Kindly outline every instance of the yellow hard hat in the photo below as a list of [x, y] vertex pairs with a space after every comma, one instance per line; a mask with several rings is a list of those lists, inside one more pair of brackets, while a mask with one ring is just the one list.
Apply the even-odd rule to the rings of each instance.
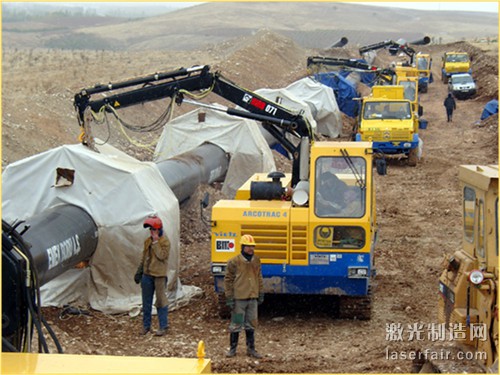
[[256, 246], [255, 240], [254, 239], [252, 235], [246, 234], [241, 237], [240, 243], [241, 245], [252, 246]]

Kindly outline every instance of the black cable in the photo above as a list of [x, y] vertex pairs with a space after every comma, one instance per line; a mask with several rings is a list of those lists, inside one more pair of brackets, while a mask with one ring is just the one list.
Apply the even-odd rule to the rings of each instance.
[[[32, 316], [32, 327], [23, 327], [27, 330], [31, 329], [31, 337], [33, 333], [33, 323], [38, 331], [39, 353], [42, 346], [46, 353], [49, 352], [43, 333], [42, 328], [40, 323], [42, 319], [38, 305], [34, 306], [34, 300], [39, 302], [40, 300], [39, 287], [37, 281], [38, 279], [37, 270], [30, 266], [32, 285], [30, 288], [23, 282], [21, 285], [22, 291], [26, 298], [27, 302], [27, 307]], [[33, 258], [28, 247], [22, 238], [22, 237], [14, 228], [4, 221], [2, 219], [2, 230], [4, 231], [7, 229], [8, 234], [15, 244], [17, 249], [26, 256], [30, 265], [34, 264]], [[24, 343], [23, 347], [25, 346], [27, 337], [26, 331], [23, 335], [24, 339]]]
[[[122, 125], [129, 130], [136, 132], [142, 133], [147, 132], [151, 132], [159, 130], [164, 126], [172, 108], [171, 103], [173, 99], [171, 99], [169, 104], [164, 112], [160, 114], [159, 118], [155, 120], [151, 123], [144, 126], [140, 126], [131, 124], [120, 118], [114, 109], [108, 112], [111, 112], [119, 122]], [[109, 104], [106, 105], [110, 106]]]
[[33, 302], [28, 294], [27, 298], [28, 302], [28, 308], [29, 310], [32, 314], [33, 323], [37, 329], [39, 345], [39, 353], [42, 353], [41, 349], [43, 348], [45, 351], [45, 353], [49, 353], [48, 347], [45, 339], [43, 333], [42, 328], [40, 323], [41, 321], [40, 312], [39, 314], [39, 309], [35, 309]]
[[45, 318], [42, 315], [42, 322], [49, 333], [57, 348], [59, 354], [60, 353], [64, 353], [64, 352], [61, 345], [54, 332], [50, 326], [47, 322]]

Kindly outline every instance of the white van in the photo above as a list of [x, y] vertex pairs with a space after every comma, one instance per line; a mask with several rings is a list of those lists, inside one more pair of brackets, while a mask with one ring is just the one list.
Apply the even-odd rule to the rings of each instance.
[[452, 74], [448, 82], [448, 91], [454, 96], [459, 99], [466, 99], [471, 97], [475, 95], [477, 91], [477, 87], [475, 81], [469, 73]]

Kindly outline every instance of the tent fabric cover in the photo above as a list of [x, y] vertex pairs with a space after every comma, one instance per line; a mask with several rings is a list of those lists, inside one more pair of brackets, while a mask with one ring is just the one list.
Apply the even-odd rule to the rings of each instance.
[[[274, 158], [270, 148], [260, 130], [260, 125], [255, 121], [230, 115], [214, 109], [206, 108], [199, 108], [173, 119], [166, 125], [157, 144], [155, 152], [155, 161], [160, 162], [194, 149], [207, 142], [218, 146], [231, 156], [222, 191], [227, 197], [234, 197], [238, 188], [255, 173], [271, 172], [276, 170]], [[205, 113], [205, 118], [204, 122], [199, 122], [199, 113]]]
[[309, 76], [289, 84], [285, 89], [308, 104], [315, 119], [317, 124], [317, 132], [331, 138], [336, 138], [340, 136], [342, 129], [342, 116], [334, 94], [331, 88], [316, 81]]
[[268, 100], [278, 103], [285, 108], [292, 112], [300, 113], [302, 111], [304, 116], [309, 122], [314, 133], [317, 131], [317, 123], [314, 116], [313, 111], [314, 107], [311, 107], [307, 102], [302, 99], [302, 97], [285, 88], [274, 89], [266, 88], [261, 88], [254, 91], [257, 94], [263, 97]]
[[330, 72], [326, 73], [319, 73], [314, 75], [314, 79], [323, 84], [333, 89], [339, 107], [342, 112], [351, 117], [356, 117], [359, 112], [359, 103], [353, 100], [354, 98], [359, 97], [359, 95], [355, 87], [344, 77], [340, 74], [335, 72]]
[[[133, 278], [141, 257], [144, 241], [149, 234], [143, 227], [144, 218], [153, 213], [158, 214], [164, 223], [164, 229], [172, 244], [168, 274], [168, 295], [171, 308], [202, 292], [199, 288], [183, 287], [178, 277], [180, 264], [179, 247], [180, 218], [177, 200], [154, 163], [138, 161], [108, 145], [98, 146], [99, 153], [80, 144], [76, 145], [65, 145], [11, 164], [2, 173], [3, 184], [2, 201], [3, 219], [10, 223], [32, 217], [57, 204], [73, 204], [87, 211], [92, 217], [98, 228], [98, 245], [87, 269], [70, 269], [41, 287], [42, 306], [61, 306], [74, 302], [87, 303], [94, 309], [107, 313], [121, 313], [139, 309], [142, 303], [140, 286], [135, 284]], [[74, 184], [64, 187], [54, 187], [57, 168], [73, 169], [75, 173]], [[26, 188], [28, 180], [33, 189]]]
[[494, 99], [495, 100], [492, 100], [487, 103], [486, 104], [484, 108], [481, 116], [481, 120], [483, 120], [489, 117], [494, 114], [498, 113], [498, 100]]

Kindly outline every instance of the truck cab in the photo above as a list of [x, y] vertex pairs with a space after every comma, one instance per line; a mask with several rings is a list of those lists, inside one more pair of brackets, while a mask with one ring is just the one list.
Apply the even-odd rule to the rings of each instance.
[[431, 71], [432, 65], [432, 59], [430, 54], [425, 54], [420, 52], [415, 55], [415, 64], [418, 72], [419, 82], [419, 91], [423, 93], [427, 93], [429, 84], [433, 82], [433, 76]]
[[442, 65], [441, 69], [442, 77], [442, 82], [447, 84], [449, 79], [453, 74], [462, 73], [467, 73], [472, 74], [471, 63], [471, 59], [467, 52], [445, 52], [442, 58]]
[[[498, 373], [498, 278], [499, 274], [498, 261], [498, 165], [464, 165], [459, 168], [459, 179], [462, 192], [462, 211], [463, 221], [462, 248], [444, 259], [442, 273], [439, 279], [439, 292], [438, 315], [440, 323], [458, 330], [462, 329], [464, 333], [457, 342], [486, 355], [475, 357], [487, 372]], [[456, 367], [452, 372], [458, 372]]]
[[384, 154], [405, 154], [408, 158], [408, 165], [415, 166], [418, 160], [418, 152], [419, 138], [418, 131], [419, 127], [418, 122], [418, 115], [413, 109], [412, 102], [404, 97], [404, 87], [400, 85], [384, 85], [380, 86], [373, 86], [371, 95], [362, 99], [362, 104], [355, 140], [373, 142], [373, 149]]
[[412, 111], [418, 114], [419, 110], [419, 98], [418, 94], [419, 88], [419, 82], [418, 77], [415, 76], [397, 75], [396, 84], [397, 85], [403, 86], [403, 94], [404, 98], [410, 101], [412, 106]]
[[289, 191], [291, 178], [289, 174], [254, 175], [239, 189], [235, 200], [222, 200], [216, 203], [212, 210], [212, 237], [211, 268], [219, 300], [224, 299], [223, 282], [227, 261], [242, 251], [239, 241], [242, 234], [251, 234], [256, 241], [255, 254], [261, 259], [265, 294], [288, 294], [333, 295], [339, 297], [339, 317], [369, 319], [371, 310], [370, 286], [374, 271], [374, 251], [377, 235], [375, 200], [372, 171], [372, 154], [371, 142], [314, 142], [310, 150], [310, 172], [294, 187], [292, 196], [274, 194], [270, 191], [284, 192]]

